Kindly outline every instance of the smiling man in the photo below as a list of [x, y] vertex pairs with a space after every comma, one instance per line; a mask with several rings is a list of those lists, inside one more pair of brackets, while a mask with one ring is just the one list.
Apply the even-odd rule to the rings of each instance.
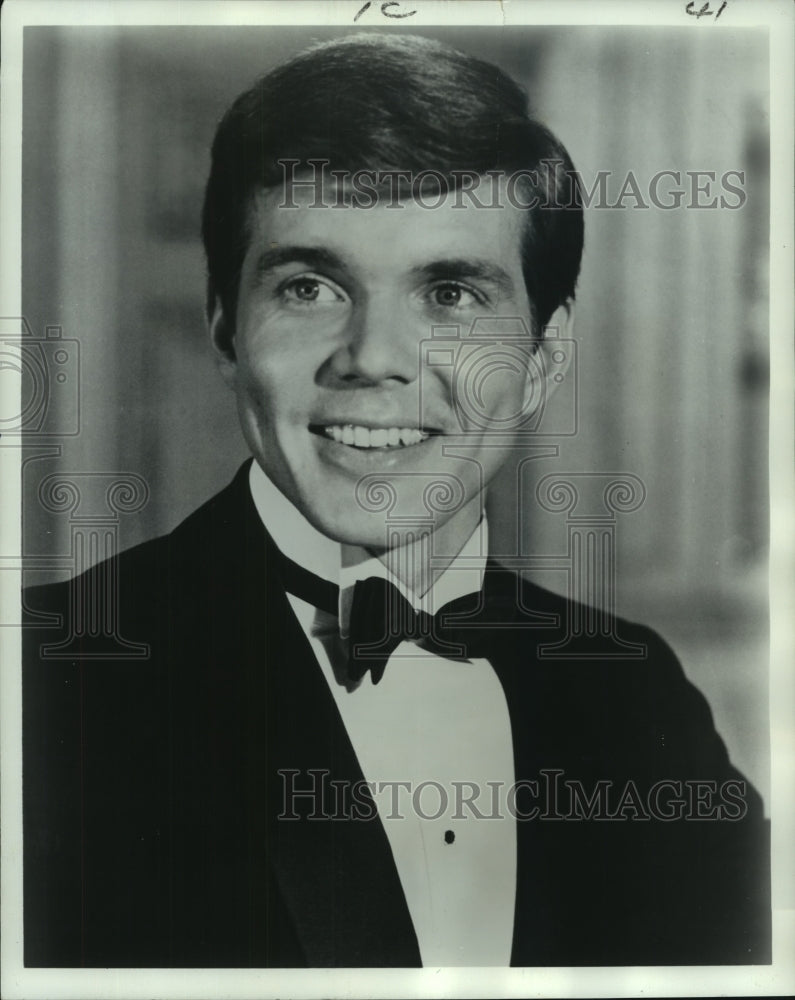
[[253, 455], [229, 486], [166, 537], [136, 547], [68, 584], [29, 591], [25, 605], [70, 630], [118, 584], [118, 635], [146, 646], [145, 660], [114, 658], [86, 627], [77, 659], [52, 658], [63, 633], [30, 626], [25, 650], [25, 955], [30, 966], [324, 966], [674, 964], [768, 961], [765, 828], [759, 796], [732, 766], [706, 705], [663, 640], [648, 629], [621, 621], [619, 652], [605, 653], [597, 633], [571, 627], [594, 612], [528, 583], [490, 559], [484, 497], [495, 474], [515, 460], [565, 368], [559, 344], [570, 335], [584, 229], [573, 166], [559, 141], [527, 114], [524, 92], [497, 68], [424, 38], [369, 33], [314, 47], [265, 76], [230, 107], [217, 132], [203, 214], [210, 338], [221, 371], [236, 396], [242, 431]]

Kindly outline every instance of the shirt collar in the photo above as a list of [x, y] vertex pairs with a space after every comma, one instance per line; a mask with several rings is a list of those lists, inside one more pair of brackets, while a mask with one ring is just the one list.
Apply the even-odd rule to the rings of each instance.
[[383, 578], [394, 584], [416, 609], [433, 613], [450, 601], [479, 591], [482, 587], [488, 551], [488, 526], [485, 514], [459, 553], [426, 593], [421, 598], [414, 595], [388, 568], [382, 561], [363, 548], [339, 543], [322, 534], [313, 526], [269, 479], [255, 460], [249, 472], [249, 483], [252, 497], [260, 519], [283, 555], [323, 579], [340, 586], [340, 611], [350, 603], [343, 597], [357, 581], [374, 576]]

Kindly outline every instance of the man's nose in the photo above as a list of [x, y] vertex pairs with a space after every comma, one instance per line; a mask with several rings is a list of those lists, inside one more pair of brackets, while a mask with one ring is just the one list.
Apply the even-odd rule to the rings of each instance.
[[417, 318], [410, 315], [410, 311], [391, 297], [382, 297], [358, 304], [352, 312], [341, 343], [330, 360], [331, 371], [336, 379], [354, 385], [375, 385], [385, 382], [407, 384], [417, 379], [421, 334], [417, 328]]

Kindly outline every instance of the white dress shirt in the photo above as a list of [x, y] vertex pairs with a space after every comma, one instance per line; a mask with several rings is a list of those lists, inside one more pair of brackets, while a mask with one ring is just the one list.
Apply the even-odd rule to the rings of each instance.
[[[365, 779], [370, 782], [380, 819], [386, 832], [416, 933], [424, 966], [510, 965], [516, 886], [516, 821], [505, 807], [505, 794], [515, 780], [510, 717], [501, 685], [488, 660], [451, 661], [404, 642], [392, 653], [380, 684], [374, 685], [369, 672], [353, 692], [335, 677], [334, 665], [343, 647], [329, 632], [329, 616], [289, 593], [290, 603], [311, 644], [336, 703]], [[487, 526], [484, 518], [457, 557], [422, 598], [417, 598], [368, 551], [341, 545], [318, 532], [269, 480], [254, 461], [250, 476], [251, 493], [262, 521], [283, 554], [316, 575], [340, 586], [340, 631], [345, 635], [353, 583], [371, 576], [384, 577], [396, 585], [415, 608], [433, 612], [449, 601], [481, 589], [487, 553]]]

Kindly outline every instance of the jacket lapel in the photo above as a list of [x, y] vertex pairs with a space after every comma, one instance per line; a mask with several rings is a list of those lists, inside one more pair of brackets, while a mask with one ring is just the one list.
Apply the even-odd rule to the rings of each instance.
[[[259, 873], [263, 884], [272, 878], [291, 918], [309, 967], [410, 966], [421, 965], [415, 933], [385, 832], [374, 808], [368, 820], [368, 794], [361, 769], [313, 650], [293, 612], [279, 578], [273, 543], [261, 523], [244, 482], [244, 495], [239, 498], [244, 512], [242, 547], [247, 568], [240, 575], [239, 607], [244, 608], [244, 668], [247, 693], [247, 748], [250, 795], [265, 808], [252, 807], [257, 816], [253, 836], [263, 847], [256, 853], [270, 869]], [[267, 914], [261, 912], [255, 922], [267, 932]], [[353, 788], [362, 802], [352, 800]]]
[[[488, 658], [500, 681], [505, 695], [511, 721], [515, 782], [537, 780], [544, 762], [540, 747], [544, 742], [546, 693], [545, 678], [533, 653], [538, 643], [546, 641], [563, 626], [564, 602], [545, 591], [525, 585], [520, 576], [489, 559], [484, 585], [484, 617], [492, 629]], [[544, 838], [551, 824], [518, 819], [517, 824], [517, 877], [511, 966], [544, 964], [545, 939], [558, 928], [548, 926], [549, 909], [545, 889], [551, 870], [556, 868], [557, 855]], [[520, 813], [525, 810], [526, 804], [518, 794], [515, 805]]]

